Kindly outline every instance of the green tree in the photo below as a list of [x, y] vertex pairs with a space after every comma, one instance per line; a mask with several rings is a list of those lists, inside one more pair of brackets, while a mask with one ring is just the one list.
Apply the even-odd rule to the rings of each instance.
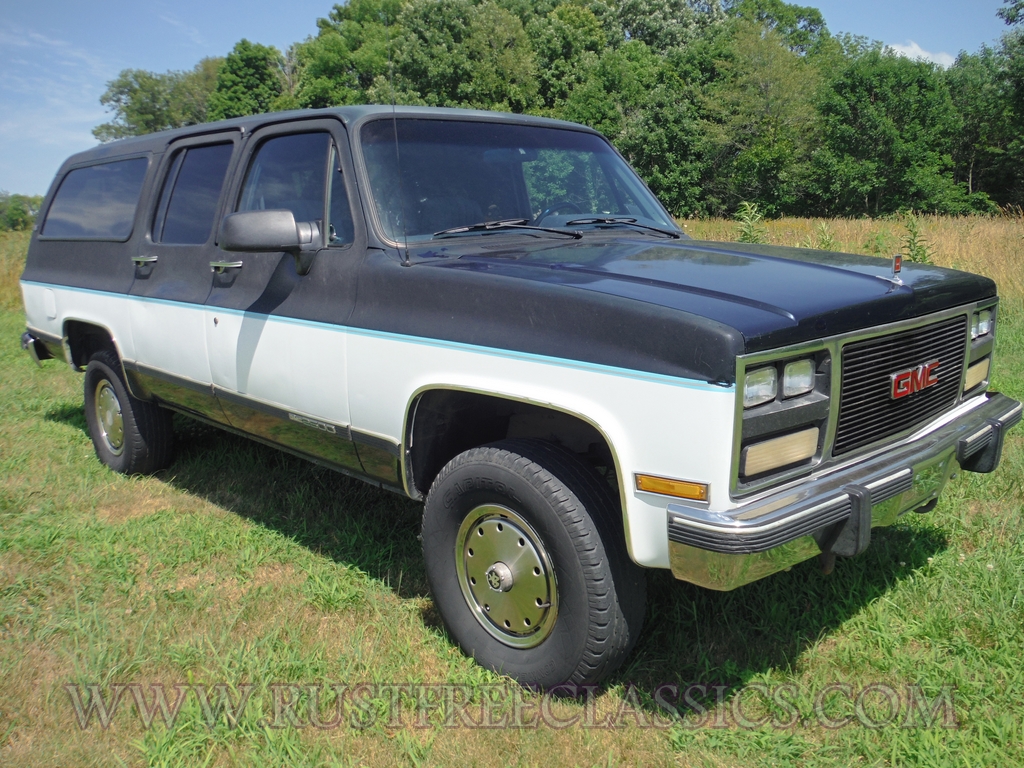
[[[340, 12], [334, 26], [339, 38], [318, 50], [311, 47], [304, 52], [307, 57], [300, 94], [305, 103], [313, 89], [313, 72], [320, 76], [319, 93], [329, 97], [385, 103], [390, 101], [435, 106], [466, 106], [521, 112], [536, 106], [538, 90], [535, 55], [518, 16], [489, 0], [479, 3], [469, 0], [414, 0], [403, 7], [394, 23], [386, 16], [384, 25], [373, 20], [380, 17], [379, 5], [369, 18], [346, 25], [348, 17]], [[333, 91], [323, 63], [330, 58], [330, 71], [341, 75], [343, 85]], [[345, 37], [346, 26], [355, 34]]]
[[1003, 203], [1024, 206], [1024, 137], [1021, 130], [1024, 125], [1024, 31], [1017, 31], [1004, 36], [1000, 44], [1001, 64], [1001, 85], [1005, 98], [1009, 119], [1005, 135], [1009, 137], [1003, 164], [1006, 174], [1004, 185], [999, 193], [994, 193]]
[[966, 212], [974, 207], [964, 186], [956, 183], [952, 175], [953, 140], [961, 122], [938, 66], [874, 49], [855, 57], [830, 80], [819, 102], [822, 125], [822, 147], [814, 154], [814, 177], [811, 184], [821, 212], [836, 215], [879, 215], [907, 209], [952, 213]]
[[599, 20], [590, 9], [579, 5], [566, 3], [558, 6], [545, 16], [535, 18], [529, 25], [527, 29], [537, 60], [540, 93], [545, 105], [550, 108], [565, 101], [572, 90], [586, 80], [589, 72], [596, 64], [600, 54], [607, 45], [606, 33]]
[[38, 214], [42, 201], [42, 196], [28, 196], [0, 191], [0, 231], [10, 230], [19, 231], [31, 229]]
[[155, 73], [144, 70], [125, 69], [110, 83], [99, 101], [114, 114], [114, 119], [93, 129], [93, 135], [102, 142], [205, 122], [207, 118], [207, 104], [216, 82], [217, 73], [223, 61], [219, 58], [203, 58], [191, 71]]
[[299, 53], [300, 44], [294, 44], [281, 56], [278, 74], [282, 89], [280, 94], [270, 106], [273, 111], [291, 110], [301, 108], [297, 93], [300, 66]]
[[731, 15], [753, 22], [766, 29], [777, 32], [792, 51], [802, 54], [806, 54], [819, 48], [829, 35], [822, 13], [814, 7], [802, 6], [787, 3], [782, 0], [730, 0], [727, 6], [727, 12]]
[[984, 45], [977, 54], [962, 53], [944, 75], [955, 106], [961, 118], [961, 126], [955, 137], [953, 150], [954, 178], [966, 185], [968, 193], [986, 192], [1002, 203], [1009, 202], [1001, 192], [1013, 183], [1012, 163], [1007, 163], [1007, 152], [1017, 137], [1013, 112], [1005, 75], [1006, 63], [1002, 50]]
[[[960, 57], [948, 71], [886, 53], [882, 45], [851, 35], [831, 35], [819, 10], [779, 0], [348, 0], [317, 21], [318, 34], [282, 53], [242, 39], [225, 60], [205, 59], [189, 72], [126, 70], [110, 83], [102, 101], [115, 115], [93, 131], [103, 141], [209, 120], [297, 107], [322, 107], [369, 102], [471, 107], [550, 115], [589, 124], [607, 135], [675, 215], [731, 214], [745, 200], [766, 214], [883, 214], [910, 209], [956, 213], [1024, 202], [1024, 32], [1014, 28], [997, 44]], [[1024, 18], [1024, 0], [1005, 0], [1000, 15], [1012, 26]]]
[[705, 93], [707, 119], [702, 122], [714, 147], [714, 176], [708, 179], [707, 190], [730, 211], [741, 201], [752, 201], [767, 216], [801, 212], [805, 206], [805, 194], [810, 173], [810, 160], [818, 128], [818, 117], [813, 101], [820, 77], [813, 63], [790, 50], [783, 35], [773, 29], [766, 31], [753, 23], [744, 21], [738, 25], [728, 59], [720, 64], [724, 76]]
[[1024, 0], [1002, 0], [1007, 7], [998, 10], [997, 15], [1005, 21], [1009, 25], [1015, 25], [1024, 21]]
[[163, 130], [176, 126], [171, 107], [171, 73], [161, 74], [146, 71], [129, 69], [121, 72], [118, 77], [108, 83], [108, 88], [100, 99], [101, 104], [116, 114], [114, 119], [93, 129], [94, 136], [101, 141], [106, 141]]
[[462, 93], [473, 77], [473, 66], [466, 43], [470, 34], [471, 18], [474, 7], [472, 0], [421, 0], [407, 5], [400, 16], [400, 25], [404, 31], [397, 48], [397, 69], [404, 80], [412, 85], [405, 89], [417, 93], [429, 106], [459, 106], [464, 103]]
[[720, 0], [621, 0], [619, 7], [619, 19], [627, 39], [642, 41], [657, 52], [686, 45], [707, 34], [709, 28], [722, 23], [726, 19]]
[[269, 112], [275, 108], [275, 102], [284, 92], [282, 81], [283, 57], [275, 48], [252, 43], [244, 38], [235, 45], [218, 72], [215, 88], [209, 99], [208, 117], [211, 121]]
[[571, 92], [559, 113], [561, 117], [588, 125], [607, 135], [674, 215], [687, 215], [702, 212], [703, 198], [699, 183], [704, 161], [703, 144], [691, 83], [692, 78], [681, 53], [678, 60], [659, 55], [643, 42], [632, 39], [616, 49], [607, 49], [594, 66], [587, 80]]
[[471, 80], [460, 89], [459, 96], [462, 102], [475, 107], [522, 113], [536, 105], [538, 90], [536, 57], [519, 18], [492, 2], [485, 2], [474, 8], [470, 15], [470, 29], [465, 45], [471, 65]]
[[201, 60], [196, 66], [174, 82], [171, 89], [172, 114], [180, 125], [192, 125], [207, 122], [207, 111], [209, 99], [215, 88], [219, 71], [225, 60], [221, 57], [208, 57]]
[[328, 17], [319, 19], [317, 36], [297, 46], [296, 56], [299, 64], [296, 92], [298, 103], [304, 107], [322, 107], [371, 102], [368, 93], [377, 78], [388, 79], [393, 66], [394, 38], [400, 38], [404, 31], [397, 25], [402, 6], [401, 0], [352, 0], [344, 5], [335, 5]]

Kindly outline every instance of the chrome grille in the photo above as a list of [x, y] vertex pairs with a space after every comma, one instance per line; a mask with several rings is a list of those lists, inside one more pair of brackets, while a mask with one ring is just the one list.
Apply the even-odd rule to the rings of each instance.
[[[958, 396], [967, 344], [967, 316], [960, 316], [920, 328], [847, 344], [842, 349], [841, 390], [838, 423], [832, 454], [839, 455], [924, 423], [955, 404]], [[935, 360], [941, 361], [937, 372], [938, 384], [897, 400], [891, 398], [891, 375]]]

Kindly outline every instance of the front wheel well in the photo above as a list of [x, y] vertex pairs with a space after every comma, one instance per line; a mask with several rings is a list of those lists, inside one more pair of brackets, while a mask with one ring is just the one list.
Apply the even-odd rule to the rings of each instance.
[[487, 394], [444, 389], [436, 389], [422, 393], [413, 404], [408, 421], [407, 434], [409, 482], [418, 493], [425, 496], [435, 477], [452, 458], [467, 450], [509, 438], [527, 438], [540, 439], [562, 446], [594, 468], [610, 485], [617, 500], [618, 494], [617, 464], [609, 442], [594, 425], [576, 415], [552, 408]]

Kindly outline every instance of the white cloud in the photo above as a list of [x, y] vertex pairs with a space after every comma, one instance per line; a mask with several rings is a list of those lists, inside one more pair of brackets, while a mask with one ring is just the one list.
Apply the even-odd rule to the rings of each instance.
[[919, 44], [912, 40], [907, 40], [906, 44], [891, 44], [887, 47], [897, 54], [915, 60], [921, 59], [935, 63], [944, 68], [950, 67], [955, 61], [955, 56], [945, 52], [934, 53], [924, 50]]
[[0, 145], [5, 149], [0, 155], [0, 189], [31, 194], [43, 192], [65, 156], [97, 144], [90, 129], [110, 117], [98, 101], [107, 81], [115, 76], [118, 69], [114, 63], [75, 44], [38, 33], [33, 30], [2, 20], [0, 24], [0, 53], [4, 58], [4, 72], [0, 82]]
[[176, 28], [189, 39], [194, 46], [201, 46], [205, 45], [205, 41], [202, 35], [198, 29], [183, 22], [179, 19], [170, 14], [158, 14], [159, 20]]

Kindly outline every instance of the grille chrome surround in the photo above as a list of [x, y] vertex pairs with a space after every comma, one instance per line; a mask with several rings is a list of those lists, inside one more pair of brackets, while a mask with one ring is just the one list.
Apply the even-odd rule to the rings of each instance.
[[[733, 457], [728, 497], [734, 501], [749, 504], [785, 489], [796, 488], [810, 478], [823, 476], [868, 459], [902, 444], [907, 438], [941, 418], [941, 414], [934, 415], [928, 420], [836, 456], [833, 451], [837, 428], [841, 386], [842, 349], [856, 342], [881, 339], [908, 331], [918, 330], [956, 319], [968, 323], [971, 314], [983, 309], [997, 309], [999, 298], [991, 297], [912, 319], [782, 347], [745, 354], [737, 358], [736, 381], [742, 381], [747, 369], [769, 363], [820, 353], [831, 360], [832, 369], [830, 393], [831, 406], [819, 454], [808, 464], [751, 481], [743, 482], [739, 475], [741, 455], [743, 419], [742, 388], [738, 386], [733, 427]], [[959, 377], [959, 390], [956, 401], [943, 410], [950, 410], [966, 400], [982, 395], [988, 389], [985, 383], [965, 394], [962, 388], [970, 356], [965, 354]], [[970, 349], [969, 330], [964, 329], [964, 347]], [[913, 401], [916, 395], [902, 400]]]
[[[958, 399], [967, 347], [967, 317], [963, 315], [919, 328], [849, 343], [842, 347], [838, 423], [832, 449], [832, 456], [838, 456], [921, 424], [955, 405]], [[936, 371], [938, 384], [895, 400], [891, 395], [892, 374], [934, 361], [941, 361]]]

